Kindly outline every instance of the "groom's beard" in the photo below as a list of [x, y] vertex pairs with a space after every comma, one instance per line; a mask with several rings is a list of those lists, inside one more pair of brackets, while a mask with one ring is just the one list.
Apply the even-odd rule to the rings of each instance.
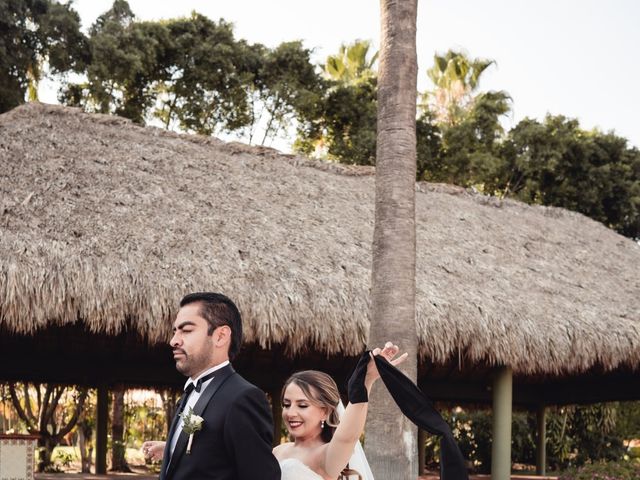
[[197, 354], [190, 355], [182, 349], [177, 348], [172, 351], [183, 354], [175, 360], [176, 364], [176, 369], [183, 375], [190, 377], [205, 370], [209, 365], [209, 360], [208, 355], [204, 354], [197, 355]]

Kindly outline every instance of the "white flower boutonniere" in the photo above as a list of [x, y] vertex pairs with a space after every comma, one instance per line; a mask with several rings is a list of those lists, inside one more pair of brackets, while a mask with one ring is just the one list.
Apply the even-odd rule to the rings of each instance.
[[186, 451], [186, 454], [190, 454], [194, 435], [196, 432], [202, 429], [204, 419], [199, 416], [194, 414], [192, 408], [189, 408], [189, 410], [180, 414], [183, 423], [182, 426], [185, 433], [189, 434], [189, 438]]

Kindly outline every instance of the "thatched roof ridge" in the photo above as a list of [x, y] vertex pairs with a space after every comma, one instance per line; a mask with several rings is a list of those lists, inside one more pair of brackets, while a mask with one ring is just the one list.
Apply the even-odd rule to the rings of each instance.
[[[221, 290], [237, 300], [245, 319], [247, 340], [262, 344], [287, 343], [292, 353], [310, 347], [329, 353], [357, 354], [363, 347], [368, 321], [374, 182], [371, 168], [341, 166], [233, 143], [136, 126], [116, 117], [84, 114], [77, 109], [30, 103], [0, 117], [0, 328], [30, 334], [47, 325], [83, 321], [92, 331], [112, 333], [132, 327], [152, 342], [166, 341], [178, 299], [187, 291], [207, 289]], [[452, 186], [419, 184], [417, 199], [418, 268], [417, 277], [417, 325], [422, 356], [439, 363], [457, 356], [462, 363], [481, 362], [510, 365], [520, 373], [578, 372], [596, 365], [609, 369], [622, 365], [640, 366], [640, 245], [577, 213], [486, 197]]]

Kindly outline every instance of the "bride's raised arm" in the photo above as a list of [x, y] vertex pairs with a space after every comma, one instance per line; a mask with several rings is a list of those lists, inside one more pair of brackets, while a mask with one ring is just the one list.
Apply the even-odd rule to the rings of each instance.
[[[364, 428], [368, 409], [368, 396], [375, 381], [380, 377], [374, 362], [371, 358], [367, 365], [367, 369], [363, 386], [358, 386], [360, 391], [357, 399], [350, 399], [331, 440], [327, 445], [324, 461], [324, 469], [331, 478], [337, 478], [347, 464], [362, 433]], [[383, 349], [377, 348], [372, 351], [372, 355], [381, 355], [395, 367], [407, 359], [407, 352], [395, 359], [399, 350], [397, 346], [388, 341]]]

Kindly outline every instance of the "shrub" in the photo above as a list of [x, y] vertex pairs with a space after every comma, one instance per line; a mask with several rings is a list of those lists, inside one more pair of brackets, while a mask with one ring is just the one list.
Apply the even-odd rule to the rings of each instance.
[[580, 468], [568, 470], [560, 475], [558, 480], [638, 480], [640, 477], [640, 463], [636, 462], [609, 462], [586, 465]]

